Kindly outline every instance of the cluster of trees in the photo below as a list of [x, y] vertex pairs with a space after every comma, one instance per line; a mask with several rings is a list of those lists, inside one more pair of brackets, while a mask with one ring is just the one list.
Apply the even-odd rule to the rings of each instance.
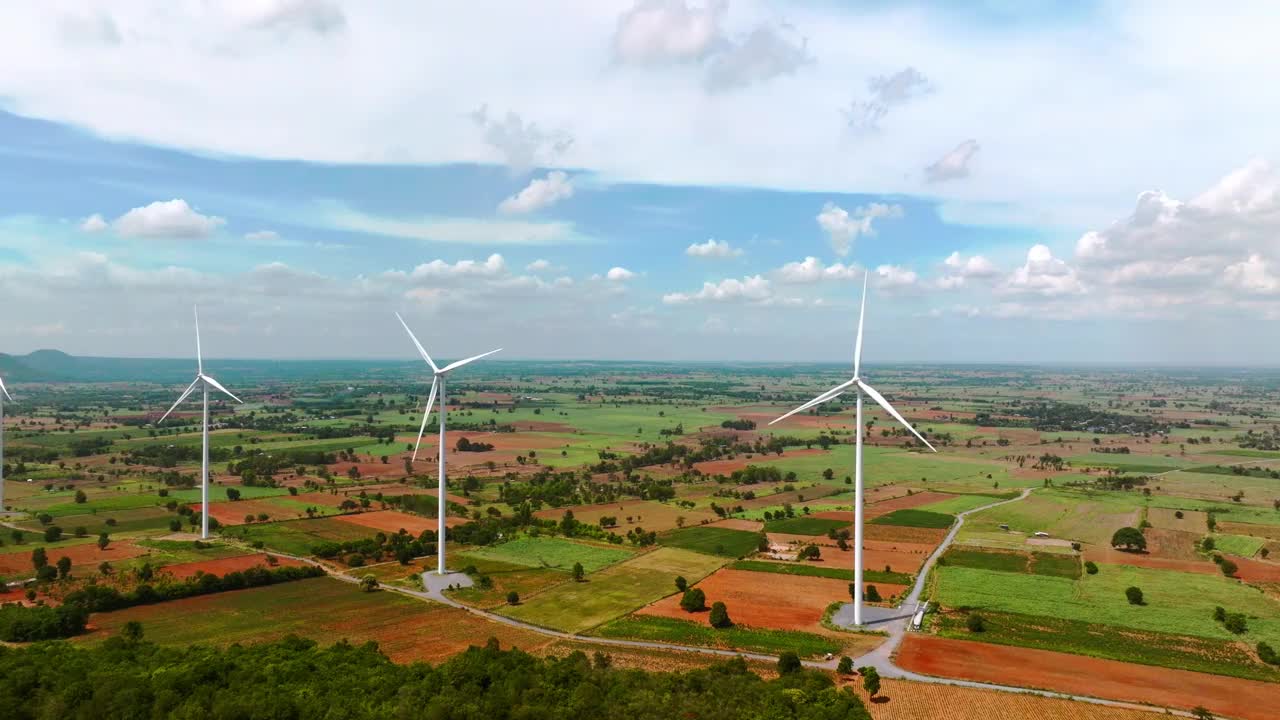
[[734, 419], [732, 420], [726, 420], [721, 423], [721, 428], [744, 431], [755, 430], [757, 425], [755, 421], [747, 419]]
[[1221, 623], [1225, 629], [1237, 635], [1245, 633], [1248, 629], [1247, 624], [1247, 616], [1243, 613], [1229, 613], [1223, 607], [1219, 606], [1215, 608], [1213, 616], [1215, 621]]
[[456, 450], [460, 452], [486, 452], [494, 450], [494, 444], [468, 440], [466, 437], [460, 437], [455, 446]]
[[437, 533], [430, 529], [425, 530], [416, 537], [403, 530], [391, 535], [379, 531], [373, 538], [342, 542], [325, 542], [312, 546], [311, 551], [315, 556], [327, 559], [340, 558], [350, 567], [361, 567], [370, 562], [381, 562], [387, 558], [394, 558], [403, 565], [407, 565], [413, 558], [435, 554], [437, 549]]
[[[705, 592], [701, 589], [688, 587], [686, 579], [679, 575], [675, 581], [677, 589], [683, 593], [680, 602], [680, 607], [687, 612], [691, 613], [707, 611]], [[709, 624], [714, 628], [721, 629], [732, 627], [733, 623], [728, 613], [726, 604], [721, 601], [715, 601], [710, 608]]]
[[373, 643], [357, 646], [342, 642], [322, 649], [313, 642], [292, 637], [276, 642], [220, 649], [204, 646], [161, 648], [141, 639], [142, 627], [110, 639], [97, 648], [84, 649], [60, 643], [0, 651], [0, 705], [13, 720], [55, 717], [92, 717], [107, 720], [142, 717], [252, 717], [297, 718], [342, 717], [354, 720], [413, 717], [477, 720], [485, 718], [567, 718], [599, 713], [600, 707], [613, 707], [630, 717], [663, 718], [676, 714], [706, 718], [727, 718], [726, 700], [758, 717], [782, 720], [869, 720], [870, 716], [859, 698], [822, 673], [802, 670], [798, 660], [776, 679], [767, 681], [750, 671], [742, 658], [703, 669], [675, 673], [614, 669], [608, 655], [575, 652], [563, 658], [538, 659], [517, 650], [503, 651], [493, 639], [483, 648], [474, 647], [435, 667], [421, 663], [395, 665]]
[[84, 630], [89, 614], [85, 609], [77, 605], [62, 605], [56, 608], [45, 606], [26, 607], [15, 604], [0, 606], [0, 640], [7, 642], [29, 642], [68, 637], [78, 634]]

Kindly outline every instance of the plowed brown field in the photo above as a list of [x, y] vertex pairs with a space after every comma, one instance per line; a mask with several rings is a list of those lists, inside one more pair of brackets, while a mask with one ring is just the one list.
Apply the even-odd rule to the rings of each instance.
[[[242, 571], [254, 567], [273, 567], [267, 559], [268, 555], [261, 553], [243, 555], [225, 558], [170, 565], [164, 567], [163, 571], [179, 579], [189, 578], [201, 572], [220, 576], [230, 572]], [[306, 563], [290, 558], [277, 556], [275, 567], [284, 566], [301, 566]]]
[[[72, 563], [72, 574], [83, 573], [86, 568], [92, 568], [96, 574], [98, 565], [104, 561], [116, 561], [136, 557], [147, 554], [149, 550], [121, 540], [111, 542], [106, 550], [100, 550], [95, 542], [73, 545], [60, 546], [56, 544], [45, 546], [49, 564], [53, 565], [62, 557], [68, 557]], [[31, 560], [31, 552], [18, 552], [0, 553], [0, 575], [15, 575], [27, 572], [34, 576], [34, 572]]]
[[861, 686], [860, 677], [854, 676], [841, 682], [861, 697], [875, 720], [956, 720], [960, 718], [979, 718], [986, 720], [1155, 720], [1152, 711], [1111, 707], [1064, 699], [904, 680], [883, 679], [880, 692], [872, 702]]
[[[780, 576], [764, 573], [727, 569], [721, 569], [694, 585], [704, 591], [708, 607], [717, 600], [725, 603], [730, 617], [736, 624], [750, 627], [823, 632], [820, 621], [826, 606], [833, 602], [848, 599], [848, 582], [828, 578], [799, 576]], [[640, 610], [639, 614], [663, 616], [709, 624], [709, 612], [689, 613], [679, 607], [680, 597], [677, 593]]]
[[[403, 528], [413, 535], [419, 535], [425, 530], [435, 530], [438, 524], [438, 520], [392, 510], [385, 510], [345, 515], [333, 516], [332, 519], [389, 533], [396, 533]], [[466, 523], [466, 519], [452, 516], [447, 518], [446, 525], [450, 527]]]
[[1027, 687], [1184, 709], [1203, 706], [1216, 713], [1245, 720], [1265, 720], [1274, 717], [1274, 704], [1263, 699], [1280, 697], [1280, 685], [1221, 676], [1119, 662], [1063, 653], [909, 634], [898, 651], [897, 662], [902, 668], [921, 674]]

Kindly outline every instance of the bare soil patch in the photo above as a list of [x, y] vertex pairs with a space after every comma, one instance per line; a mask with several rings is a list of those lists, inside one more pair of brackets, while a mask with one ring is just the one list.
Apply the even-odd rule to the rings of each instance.
[[[751, 627], [826, 633], [820, 622], [826, 606], [835, 601], [848, 600], [848, 583], [837, 579], [803, 576], [772, 576], [756, 572], [721, 569], [696, 584], [706, 595], [707, 607], [718, 601], [725, 603], [730, 617], [736, 624]], [[661, 616], [693, 621], [709, 625], [709, 612], [688, 613], [679, 607], [680, 597], [677, 593], [640, 610], [639, 614]]]
[[[163, 571], [178, 579], [184, 579], [203, 573], [221, 576], [231, 572], [243, 571], [253, 567], [301, 566], [305, 564], [300, 561], [287, 557], [270, 556], [263, 553], [255, 553], [238, 556], [164, 566]], [[269, 557], [274, 557], [275, 565], [268, 559]]]
[[904, 680], [882, 679], [881, 690], [873, 702], [862, 688], [860, 677], [853, 676], [837, 681], [843, 686], [851, 688], [864, 702], [874, 720], [957, 720], [959, 708], [964, 708], [963, 716], [991, 720], [1041, 720], [1058, 718], [1076, 720], [1154, 720], [1151, 711], [1112, 707], [1063, 699], [942, 684], [916, 682]]
[[1122, 551], [1107, 547], [1087, 547], [1084, 553], [1084, 559], [1102, 564], [1125, 565], [1144, 568], [1159, 569], [1214, 575], [1222, 574], [1217, 565], [1207, 560], [1182, 560], [1156, 556], [1152, 554], [1137, 553]]
[[762, 532], [764, 524], [762, 522], [743, 519], [732, 518], [709, 524], [710, 526], [720, 528], [753, 532]]
[[[104, 561], [114, 562], [148, 554], [148, 549], [123, 540], [113, 540], [105, 550], [100, 550], [95, 542], [62, 546], [56, 544], [44, 546], [50, 565], [54, 564], [62, 557], [68, 557], [72, 563], [72, 575], [76, 574], [78, 569], [82, 574], [89, 567], [96, 573], [97, 566]], [[28, 571], [34, 576], [30, 552], [0, 553], [0, 574], [8, 575], [17, 574]]]
[[[425, 530], [437, 530], [438, 519], [414, 515], [394, 510], [381, 510], [377, 511], [334, 516], [331, 519], [340, 521], [389, 533], [398, 533], [400, 529], [405, 529], [411, 534], [417, 536]], [[450, 527], [466, 523], [466, 518], [448, 517], [445, 526]]]
[[1280, 563], [1245, 558], [1237, 556], [1228, 556], [1237, 564], [1238, 570], [1235, 576], [1249, 583], [1271, 583], [1280, 582]]
[[629, 530], [641, 527], [646, 531], [661, 532], [679, 527], [677, 519], [683, 516], [685, 528], [718, 520], [717, 516], [709, 510], [680, 508], [676, 505], [644, 500], [627, 500], [614, 503], [575, 506], [564, 508], [545, 509], [534, 514], [539, 518], [560, 520], [566, 510], [571, 510], [578, 521], [596, 525], [602, 517], [608, 516], [617, 518], [618, 526], [610, 529], [614, 534], [625, 535]]
[[[216, 519], [220, 524], [232, 526], [246, 524], [245, 515], [252, 515], [256, 519], [260, 513], [265, 513], [270, 520], [293, 519], [306, 513], [298, 511], [291, 511], [263, 499], [244, 499], [246, 500], [211, 502], [209, 506], [210, 517]], [[196, 512], [200, 512], [202, 508], [201, 504], [197, 502], [189, 505]]]
[[1246, 720], [1262, 720], [1273, 717], [1273, 705], [1259, 700], [1276, 696], [1278, 686], [1270, 683], [1120, 662], [1063, 653], [909, 634], [897, 654], [897, 663], [905, 669], [922, 674], [984, 682], [1016, 685], [1062, 692], [1186, 709], [1202, 705], [1215, 713]]

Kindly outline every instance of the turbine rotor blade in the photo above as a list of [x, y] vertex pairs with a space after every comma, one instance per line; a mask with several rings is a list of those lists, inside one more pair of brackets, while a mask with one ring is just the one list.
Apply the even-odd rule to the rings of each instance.
[[770, 426], [800, 412], [833, 399], [843, 394], [850, 386], [854, 385], [855, 381], [850, 380], [831, 389], [770, 422]]
[[12, 398], [5, 387], [4, 383], [2, 378], [0, 378], [0, 393], [2, 393], [10, 402], [14, 402]]
[[[919, 432], [877, 391], [866, 383], [859, 380], [857, 383], [859, 388], [869, 396], [902, 425], [912, 433], [933, 452], [937, 452], [935, 448], [925, 439], [923, 435]], [[860, 427], [858, 432], [863, 432]]]
[[428, 422], [429, 416], [431, 411], [437, 394], [438, 386], [438, 379], [433, 377], [433, 382], [424, 414], [420, 432], [414, 450], [412, 460], [416, 461], [417, 456]]
[[446, 373], [454, 369], [461, 367], [474, 361], [501, 351], [502, 347], [485, 353], [461, 360], [455, 362], [440, 370], [441, 373]]
[[170, 409], [163, 415], [161, 419], [156, 422], [156, 425], [162, 424], [166, 418], [182, 403], [189, 397], [199, 383], [201, 378], [197, 377], [180, 396]]
[[200, 336], [199, 325], [198, 306], [194, 308], [195, 322], [195, 326], [197, 349], [198, 374], [203, 375], [202, 353]]
[[230, 397], [238, 403], [244, 404], [242, 401], [223, 386], [216, 380], [210, 376], [206, 375], [201, 375], [200, 378], [204, 380], [209, 385]]
[[430, 356], [403, 319], [397, 311], [396, 316], [406, 331], [409, 335], [421, 356], [435, 372], [440, 372], [440, 368], [436, 365]]
[[862, 356], [863, 340], [867, 287], [869, 282], [869, 269], [864, 276], [864, 284], [860, 309], [857, 337], [855, 346], [854, 367], [854, 378], [860, 377], [860, 365]]

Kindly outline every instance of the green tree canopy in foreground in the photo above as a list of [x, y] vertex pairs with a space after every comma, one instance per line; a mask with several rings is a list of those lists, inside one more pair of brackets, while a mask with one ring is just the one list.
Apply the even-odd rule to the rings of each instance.
[[438, 666], [393, 664], [371, 643], [357, 647], [342, 642], [326, 648], [295, 637], [268, 644], [217, 649], [202, 646], [180, 649], [116, 637], [91, 650], [59, 642], [41, 643], [23, 649], [0, 648], [0, 705], [13, 720], [59, 717], [114, 719], [156, 717], [195, 718], [447, 718], [453, 720], [500, 720], [510, 718], [560, 718], [609, 713], [638, 718], [670, 717], [672, 707], [685, 716], [722, 719], [869, 720], [870, 716], [854, 693], [836, 688], [829, 676], [799, 669], [769, 682], [750, 672], [742, 659], [684, 673], [659, 673], [598, 667], [579, 651], [560, 659], [538, 659], [514, 649], [472, 648]]

